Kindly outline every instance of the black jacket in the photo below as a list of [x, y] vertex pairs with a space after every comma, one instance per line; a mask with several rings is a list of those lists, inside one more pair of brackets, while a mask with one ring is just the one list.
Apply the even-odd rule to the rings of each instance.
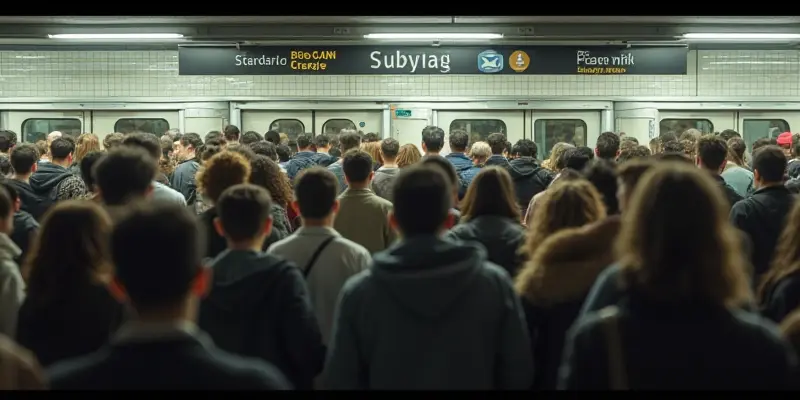
[[508, 170], [513, 180], [516, 189], [517, 201], [521, 210], [526, 211], [533, 196], [545, 190], [553, 180], [554, 174], [550, 171], [537, 164], [537, 160], [531, 157], [520, 157], [510, 161]]
[[40, 221], [50, 202], [46, 195], [39, 194], [33, 189], [29, 183], [13, 179], [7, 179], [5, 182], [16, 189], [20, 198], [20, 210], [29, 213], [35, 220]]
[[290, 385], [276, 368], [262, 361], [242, 358], [217, 349], [208, 337], [200, 331], [194, 334], [178, 334], [146, 340], [116, 341], [96, 352], [89, 355], [57, 364], [48, 370], [51, 389], [57, 390], [290, 390]]
[[768, 270], [780, 235], [785, 225], [785, 221], [795, 201], [796, 197], [782, 185], [777, 185], [756, 190], [750, 197], [736, 203], [731, 209], [730, 218], [731, 223], [744, 232], [749, 238], [752, 245], [752, 251], [751, 260], [754, 271], [753, 284], [757, 285], [762, 275]]
[[764, 298], [760, 306], [762, 315], [776, 323], [780, 323], [786, 317], [800, 306], [800, 273], [793, 273], [775, 282], [771, 285], [765, 288]]
[[467, 222], [456, 225], [447, 233], [446, 238], [479, 243], [486, 249], [488, 260], [504, 268], [511, 277], [515, 277], [523, 259], [518, 254], [518, 250], [524, 242], [525, 236], [525, 231], [521, 224], [508, 218], [495, 216], [481, 216]]
[[228, 251], [219, 255], [212, 263], [213, 281], [209, 296], [201, 303], [199, 326], [210, 335], [216, 345], [222, 349], [243, 356], [260, 358], [273, 364], [281, 370], [297, 389], [308, 390], [313, 389], [313, 379], [323, 368], [325, 350], [303, 275], [294, 264], [270, 254], [247, 251]]
[[739, 201], [745, 199], [734, 190], [731, 186], [727, 184], [721, 176], [717, 174], [714, 174], [713, 177], [721, 186], [724, 192], [725, 196], [728, 201], [728, 210], [735, 204]]
[[20, 248], [21, 252], [20, 256], [15, 259], [20, 266], [24, 260], [27, 253], [39, 228], [39, 223], [28, 213], [24, 211], [19, 211], [14, 214], [14, 219], [13, 224], [14, 228], [10, 237], [15, 244]]

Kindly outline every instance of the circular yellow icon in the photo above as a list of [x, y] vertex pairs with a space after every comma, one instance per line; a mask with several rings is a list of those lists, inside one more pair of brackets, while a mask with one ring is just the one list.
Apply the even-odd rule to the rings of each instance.
[[519, 50], [513, 52], [509, 58], [509, 62], [508, 63], [511, 69], [517, 72], [523, 72], [529, 67], [530, 63], [530, 57], [526, 52]]

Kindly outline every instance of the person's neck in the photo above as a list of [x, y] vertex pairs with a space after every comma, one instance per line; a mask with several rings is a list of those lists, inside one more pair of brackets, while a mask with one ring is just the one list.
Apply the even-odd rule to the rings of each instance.
[[298, 149], [297, 153], [304, 152], [311, 152], [311, 149], [309, 148], [305, 148], [303, 149]]
[[234, 242], [229, 239], [227, 241], [227, 245], [230, 250], [245, 251], [253, 251], [260, 252], [262, 249], [263, 243], [267, 236], [263, 235], [262, 236], [254, 239], [238, 241]]
[[52, 159], [51, 158], [50, 163], [61, 166], [66, 168], [70, 166], [71, 165], [69, 161], [66, 159]]
[[183, 159], [185, 161], [191, 160], [196, 158], [195, 152], [193, 151], [191, 152], [186, 154]]
[[758, 188], [756, 189], [763, 189], [767, 188], [780, 186], [784, 186], [784, 183], [782, 182], [763, 182], [758, 184]]
[[19, 181], [27, 183], [29, 182], [29, 179], [32, 174], [33, 173], [30, 173], [26, 174], [15, 174], [13, 177], [13, 179]]
[[325, 154], [329, 154], [329, 148], [317, 148], [317, 153]]
[[466, 152], [466, 150], [451, 150], [450, 154], [459, 155], [464, 155]]
[[334, 221], [334, 215], [332, 214], [327, 217], [320, 219], [308, 219], [301, 216], [302, 220], [302, 226], [307, 227], [313, 227], [332, 228]]
[[364, 182], [348, 182], [348, 188], [355, 190], [359, 190], [368, 189], [370, 184], [370, 180], [368, 180]]
[[382, 167], [385, 168], [398, 168], [397, 163], [396, 165], [396, 160], [388, 160], [384, 158], [384, 161]]
[[134, 305], [135, 314], [134, 321], [147, 324], [164, 324], [169, 323], [192, 322], [196, 321], [197, 311], [197, 302], [196, 298], [192, 297], [186, 299], [177, 305], [158, 310], [137, 310]]
[[437, 151], [434, 151], [426, 150], [425, 155], [428, 156], [435, 156], [440, 154], [441, 150]]

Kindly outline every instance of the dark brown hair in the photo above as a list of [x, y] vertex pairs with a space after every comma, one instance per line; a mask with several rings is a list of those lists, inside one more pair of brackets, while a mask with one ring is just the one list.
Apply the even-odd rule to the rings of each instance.
[[466, 222], [472, 219], [485, 215], [506, 217], [520, 223], [520, 211], [516, 199], [513, 182], [510, 175], [505, 169], [498, 167], [487, 167], [481, 169], [470, 184], [461, 203], [461, 223]]

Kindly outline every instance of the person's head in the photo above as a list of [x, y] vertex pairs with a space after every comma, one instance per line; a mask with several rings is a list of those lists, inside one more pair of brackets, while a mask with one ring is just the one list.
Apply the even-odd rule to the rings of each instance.
[[556, 165], [556, 167], [559, 171], [563, 169], [568, 168], [580, 171], [584, 168], [589, 161], [590, 160], [588, 156], [580, 151], [578, 148], [574, 147], [567, 149], [563, 152]]
[[662, 146], [662, 153], [667, 154], [679, 154], [686, 155], [685, 151], [684, 146], [680, 141], [675, 140], [673, 141], [665, 142]]
[[773, 138], [760, 138], [753, 142], [752, 147], [752, 152], [754, 153], [759, 149], [764, 146], [771, 145], [776, 146], [777, 144], [777, 140]]
[[159, 138], [159, 142], [161, 149], [161, 158], [167, 160], [171, 158], [173, 150], [173, 145], [174, 141], [171, 136], [165, 134]]
[[393, 138], [385, 138], [380, 143], [380, 151], [381, 157], [385, 163], [390, 164], [394, 164], [397, 158], [400, 148], [399, 142]]
[[51, 161], [56, 164], [68, 166], [73, 162], [73, 159], [75, 147], [74, 141], [67, 137], [59, 137], [51, 142], [50, 149]]
[[227, 142], [239, 142], [240, 131], [238, 127], [234, 125], [228, 125], [224, 127], [223, 132], [224, 137]]
[[601, 195], [592, 184], [584, 179], [562, 179], [556, 181], [545, 191], [543, 196], [537, 201], [537, 205], [529, 227], [527, 240], [522, 251], [530, 256], [547, 237], [561, 230], [568, 228], [576, 228], [596, 222], [606, 217], [606, 211]]
[[507, 141], [506, 140], [505, 145], [503, 151], [502, 156], [508, 158], [506, 159], [512, 160], [516, 157], [512, 154], [512, 150], [513, 146], [511, 142]]
[[674, 132], [670, 131], [666, 131], [668, 132], [661, 133], [659, 137], [660, 141], [662, 145], [667, 143], [669, 142], [678, 141], [678, 135]]
[[492, 154], [492, 150], [490, 145], [486, 142], [483, 141], [473, 142], [469, 152], [469, 156], [472, 160], [474, 165], [483, 165]]
[[465, 153], [469, 145], [469, 135], [465, 131], [461, 130], [454, 130], [450, 132], [448, 140], [451, 152], [458, 153]]
[[272, 142], [266, 141], [260, 141], [249, 144], [249, 146], [255, 154], [260, 155], [266, 156], [274, 161], [278, 161], [278, 157], [277, 148]]
[[316, 148], [318, 152], [326, 153], [330, 150], [331, 144], [330, 137], [326, 134], [322, 134], [315, 136], [313, 141]]
[[622, 269], [622, 282], [631, 292], [662, 303], [691, 305], [710, 304], [724, 306], [739, 307], [751, 296], [741, 246], [741, 238], [729, 222], [727, 202], [717, 183], [710, 175], [693, 166], [679, 163], [662, 163], [646, 172], [634, 189], [624, 214], [620, 233], [616, 241], [616, 254]]
[[103, 158], [104, 158], [106, 153], [101, 151], [89, 152], [84, 156], [79, 165], [81, 177], [89, 191], [95, 192], [96, 188], [96, 183], [92, 172], [96, 164]]
[[421, 159], [420, 164], [427, 167], [438, 169], [446, 175], [453, 191], [453, 207], [458, 203], [458, 193], [459, 177], [452, 163], [442, 156], [433, 154], [425, 156]]
[[599, 135], [596, 144], [595, 152], [597, 157], [608, 160], [614, 160], [618, 155], [620, 147], [620, 139], [617, 134], [610, 132], [604, 132]]
[[212, 204], [216, 203], [223, 191], [230, 187], [238, 184], [247, 183], [251, 174], [251, 168], [250, 161], [244, 156], [236, 152], [230, 151], [223, 151], [211, 157], [198, 171], [196, 175], [197, 189], [203, 194], [203, 198]]
[[265, 188], [251, 184], [236, 184], [223, 191], [215, 205], [218, 215], [214, 220], [214, 226], [217, 233], [227, 239], [229, 247], [240, 245], [261, 248], [265, 239], [271, 232], [273, 220], [271, 215], [272, 201], [269, 193]]
[[8, 154], [0, 154], [0, 175], [4, 178], [11, 178], [14, 173]]
[[15, 132], [8, 130], [0, 130], [0, 153], [7, 153], [16, 146], [17, 142], [17, 135]]
[[736, 137], [737, 138], [741, 138], [740, 134], [734, 130], [730, 129], [726, 129], [719, 133], [719, 137], [727, 142], [731, 139]]
[[197, 157], [199, 162], [203, 164], [216, 154], [222, 151], [222, 147], [215, 145], [204, 144], [200, 148], [197, 153], [199, 153]]
[[157, 165], [162, 155], [161, 143], [157, 136], [151, 133], [138, 132], [126, 135], [123, 141], [123, 146], [139, 148], [147, 152]]
[[625, 146], [638, 146], [639, 142], [637, 138], [636, 137], [628, 136], [622, 136], [622, 134], [620, 134], [620, 149], [621, 149]]
[[619, 205], [617, 197], [618, 186], [616, 166], [612, 161], [599, 158], [590, 162], [581, 170], [583, 175], [597, 190], [601, 194], [606, 210], [606, 215], [614, 215], [619, 213]]
[[[112, 133], [105, 136], [103, 140], [103, 148], [108, 151], [122, 144], [125, 135], [121, 133]], [[177, 140], [174, 136], [172, 141]]]
[[753, 162], [754, 185], [758, 188], [778, 184], [782, 184], [787, 165], [787, 159], [783, 151], [780, 147], [773, 145], [767, 145], [758, 149], [754, 155]]
[[694, 142], [695, 142], [702, 136], [702, 132], [696, 129], [692, 128], [690, 128], [684, 132], [680, 135], [679, 140], [688, 140]]
[[371, 132], [364, 134], [362, 142], [366, 143], [371, 143], [380, 141], [380, 138], [378, 134], [374, 132]]
[[5, 186], [0, 186], [0, 233], [10, 235], [13, 231], [13, 225], [14, 215], [16, 211], [15, 203], [16, 203]]
[[521, 217], [519, 207], [516, 200], [514, 185], [510, 175], [503, 167], [489, 167], [481, 169], [471, 182], [461, 203], [461, 221], [465, 222], [481, 216], [491, 216], [504, 217], [519, 223]]
[[396, 161], [399, 168], [404, 168], [415, 164], [421, 160], [422, 155], [416, 145], [408, 143], [400, 147]]
[[515, 157], [526, 157], [537, 158], [538, 154], [538, 148], [536, 144], [532, 141], [528, 139], [519, 139], [512, 147], [511, 153]]
[[393, 209], [390, 214], [389, 221], [393, 228], [399, 232], [401, 236], [407, 239], [420, 236], [437, 235], [452, 225], [453, 218], [449, 211], [452, 205], [452, 189], [449, 181], [443, 172], [436, 168], [427, 167], [422, 165], [416, 165], [401, 170], [394, 184], [393, 198]]
[[339, 140], [339, 146], [343, 156], [346, 153], [350, 150], [359, 148], [361, 143], [361, 137], [356, 130], [344, 129], [340, 133], [338, 138]]
[[280, 134], [279, 132], [280, 143], [284, 144], [288, 144], [290, 148], [294, 147], [297, 145], [292, 146], [291, 141], [287, 134], [283, 132], [281, 132]]
[[787, 157], [791, 157], [793, 138], [791, 132], [783, 132], [777, 137], [776, 142], [778, 146], [782, 148], [784, 152]]
[[488, 135], [485, 142], [489, 146], [492, 155], [502, 155], [506, 147], [506, 136], [501, 133], [493, 133]]
[[559, 171], [557, 167], [558, 162], [562, 155], [567, 149], [573, 148], [576, 146], [563, 142], [559, 142], [554, 145], [552, 149], [549, 157], [547, 161], [547, 167], [552, 170]]
[[286, 162], [290, 160], [292, 155], [291, 150], [288, 145], [284, 144], [279, 144], [276, 148], [277, 157], [279, 162]]
[[299, 151], [310, 151], [310, 149], [312, 144], [312, 140], [313, 134], [303, 134], [297, 135], [296, 139], [297, 149]]
[[661, 147], [661, 142], [660, 138], [656, 137], [656, 138], [651, 139], [649, 143], [649, 147], [651, 154], [660, 154], [662, 150]]
[[110, 290], [118, 300], [128, 303], [136, 312], [137, 318], [146, 319], [155, 316], [161, 317], [174, 315], [175, 319], [195, 319], [197, 300], [206, 293], [210, 283], [210, 270], [203, 267], [201, 259], [205, 241], [205, 232], [198, 223], [196, 216], [187, 207], [163, 201], [134, 204], [126, 214], [114, 225], [110, 241], [115, 276]]
[[20, 197], [19, 192], [11, 183], [10, 185], [8, 180], [2, 180], [0, 183], [0, 187], [5, 188], [8, 194], [10, 199], [11, 199], [13, 212], [16, 213], [20, 211], [21, 205], [21, 201]]
[[369, 184], [373, 176], [373, 164], [372, 157], [365, 151], [353, 149], [344, 154], [342, 164], [343, 171], [345, 176], [345, 180], [350, 187], [357, 188], [362, 188]]
[[445, 134], [443, 130], [436, 126], [427, 126], [422, 131], [422, 140], [421, 144], [423, 151], [427, 154], [434, 153], [432, 154], [437, 154], [443, 149]]
[[338, 181], [333, 173], [322, 167], [313, 167], [302, 171], [295, 181], [294, 190], [294, 207], [298, 209], [303, 221], [303, 225], [332, 225], [334, 215], [338, 212], [339, 204], [337, 197], [339, 193]]
[[79, 162], [87, 153], [101, 150], [99, 138], [95, 135], [91, 133], [83, 133], [77, 137], [76, 141], [75, 156], [74, 162]]
[[179, 140], [175, 142], [174, 147], [174, 151], [183, 159], [191, 159], [196, 156], [195, 152], [203, 145], [203, 141], [197, 133], [193, 133], [185, 133]]
[[112, 150], [104, 157], [95, 163], [92, 172], [96, 189], [105, 205], [114, 206], [122, 205], [149, 196], [153, 189], [152, 182], [157, 172], [157, 162], [148, 152], [141, 148], [130, 146], [122, 146]]
[[617, 170], [617, 188], [616, 197], [620, 211], [623, 213], [634, 189], [645, 172], [649, 171], [656, 164], [656, 160], [648, 158], [635, 159], [620, 165]]
[[727, 144], [723, 139], [718, 136], [710, 135], [705, 135], [696, 140], [696, 156], [695, 161], [698, 166], [714, 173], [719, 174], [724, 170], [728, 154], [728, 149]]
[[[254, 131], [248, 131], [240, 136], [239, 143], [243, 145], [247, 145], [264, 140], [264, 138], [258, 133]], [[272, 143], [276, 145], [279, 144], [279, 140], [277, 137], [277, 132], [275, 132], [276, 136], [276, 140]]]
[[637, 158], [643, 158], [647, 157], [651, 155], [651, 150], [646, 146], [633, 145], [635, 146], [625, 148], [620, 151], [619, 155], [616, 160], [617, 163], [621, 164]]
[[381, 146], [380, 142], [366, 142], [361, 144], [361, 150], [367, 152], [371, 157], [373, 161], [373, 166], [378, 166], [383, 165], [384, 161], [381, 154]]
[[46, 141], [44, 140], [40, 140], [35, 143], [35, 145], [40, 159], [45, 158], [49, 158], [49, 148]]
[[[727, 151], [727, 161], [735, 163], [736, 165], [743, 166], [745, 165], [745, 161], [746, 143], [740, 136], [735, 136], [727, 140], [728, 153]], [[719, 136], [722, 138], [722, 135]]]
[[587, 146], [580, 146], [576, 148], [578, 149], [579, 153], [584, 155], [590, 160], [596, 159], [595, 158], [594, 150]]
[[9, 156], [11, 165], [17, 176], [25, 176], [31, 174], [37, 170], [38, 162], [40, 155], [35, 145], [28, 143], [23, 143], [13, 148]]
[[260, 186], [268, 190], [271, 195], [273, 203], [285, 208], [291, 203], [292, 199], [291, 187], [288, 176], [283, 172], [278, 164], [268, 157], [261, 155], [257, 155], [250, 161], [251, 167], [251, 174], [249, 180], [250, 183]]
[[35, 237], [23, 263], [22, 273], [27, 283], [27, 299], [40, 306], [65, 300], [65, 296], [89, 289], [91, 285], [101, 283], [111, 272], [111, 264], [108, 238], [111, 233], [112, 223], [106, 211], [96, 202], [72, 200], [56, 203], [44, 216], [38, 233]]

